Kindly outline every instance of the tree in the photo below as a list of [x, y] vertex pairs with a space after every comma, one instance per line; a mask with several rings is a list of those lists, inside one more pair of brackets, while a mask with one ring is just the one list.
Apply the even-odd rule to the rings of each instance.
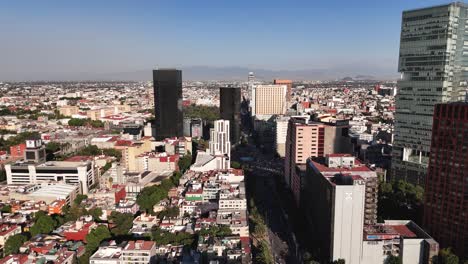
[[444, 248], [446, 249], [442, 249], [439, 251], [438, 260], [437, 264], [458, 264], [459, 262], [459, 257], [452, 253], [451, 248]]
[[164, 179], [160, 185], [155, 185], [143, 188], [142, 190], [137, 198], [137, 203], [142, 211], [144, 211], [152, 213], [154, 205], [158, 203], [162, 200], [168, 196], [168, 191], [173, 187], [177, 185], [180, 178], [182, 174], [175, 173], [168, 179]]
[[173, 233], [168, 231], [163, 230], [158, 227], [154, 227], [152, 230], [151, 235], [152, 240], [156, 242], [158, 244], [162, 244], [167, 245], [165, 244], [180, 245], [184, 245], [188, 246], [193, 244], [195, 238], [194, 235], [184, 232]]
[[227, 236], [232, 235], [232, 232], [229, 226], [223, 225], [219, 225], [221, 226], [212, 226], [207, 229], [205, 228], [199, 231], [200, 235], [204, 236], [209, 235], [213, 237], [223, 237]]
[[87, 121], [86, 119], [75, 118], [71, 118], [68, 122], [68, 125], [71, 126], [82, 126], [86, 125]]
[[74, 200], [74, 204], [76, 205], [80, 205], [82, 202], [83, 201], [87, 199], [88, 197], [87, 195], [79, 194], [78, 194]]
[[387, 264], [401, 264], [402, 262], [401, 258], [393, 255], [389, 255], [386, 259], [384, 263]]
[[179, 214], [179, 207], [175, 206], [167, 208], [166, 209], [158, 213], [158, 217], [159, 219], [163, 219], [165, 217], [172, 217], [170, 218], [177, 217]]
[[39, 234], [48, 234], [52, 232], [54, 230], [55, 226], [55, 222], [50, 215], [44, 215], [38, 217], [33, 226], [31, 226], [30, 230], [31, 236], [35, 236]]
[[219, 110], [219, 108], [215, 106], [209, 106], [197, 105], [193, 104], [188, 106], [184, 107], [183, 111], [184, 113], [184, 117], [193, 118], [200, 118], [206, 121], [212, 122], [213, 121], [219, 119], [220, 115]]
[[15, 234], [17, 235], [10, 236], [6, 241], [4, 247], [4, 255], [7, 256], [11, 254], [16, 254], [18, 253], [21, 246], [28, 240], [26, 236], [21, 234]]
[[88, 209], [88, 214], [92, 216], [94, 220], [94, 221], [98, 221], [102, 220], [99, 218], [102, 216], [103, 212], [101, 208], [97, 207], [94, 208], [89, 210]]
[[180, 158], [178, 162], [179, 170], [183, 172], [184, 172], [188, 169], [189, 169], [192, 163], [192, 156], [191, 154], [187, 154]]
[[258, 245], [258, 252], [255, 257], [256, 263], [267, 264], [273, 264], [273, 258], [267, 244], [263, 239]]
[[90, 257], [96, 250], [99, 246], [102, 241], [111, 237], [111, 235], [107, 227], [103, 225], [99, 225], [99, 226], [91, 231], [86, 237], [86, 251], [83, 256], [80, 257], [78, 261], [80, 264], [83, 263], [89, 263], [89, 259]]
[[241, 164], [239, 162], [233, 161], [231, 163], [231, 167], [235, 169], [240, 169], [241, 168]]
[[110, 222], [114, 225], [111, 229], [111, 232], [114, 236], [127, 235], [129, 231], [133, 225], [133, 215], [129, 213], [122, 213], [115, 211], [113, 211], [110, 216], [109, 218], [109, 222]]
[[52, 141], [46, 144], [46, 152], [48, 153], [52, 153], [56, 152], [61, 149], [61, 144], [57, 142], [52, 142]]
[[5, 213], [11, 213], [11, 206], [6, 204], [0, 209], [0, 212]]

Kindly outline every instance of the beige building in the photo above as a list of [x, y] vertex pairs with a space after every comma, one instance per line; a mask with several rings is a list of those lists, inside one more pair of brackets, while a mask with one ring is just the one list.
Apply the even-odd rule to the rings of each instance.
[[59, 111], [61, 115], [66, 116], [71, 116], [75, 115], [79, 113], [79, 108], [76, 106], [70, 106], [66, 105], [68, 106], [63, 106], [59, 108]]
[[122, 158], [121, 162], [126, 170], [130, 172], [137, 172], [139, 171], [138, 160], [138, 156], [146, 152], [151, 152], [152, 150], [152, 142], [151, 138], [147, 137], [143, 137], [140, 142], [136, 142], [129, 146], [125, 146], [122, 150]]
[[285, 114], [287, 106], [286, 101], [287, 85], [258, 85], [253, 87], [252, 94], [252, 115], [281, 115]]
[[[309, 157], [324, 157], [329, 154], [336, 153], [352, 153], [352, 145], [349, 137], [343, 135], [343, 130], [347, 127], [341, 126], [331, 125], [319, 122], [310, 121], [307, 116], [305, 117], [294, 117], [290, 119], [288, 127], [286, 145], [285, 168], [285, 182], [293, 191], [300, 188], [300, 183], [296, 174], [296, 165], [301, 164], [305, 164]], [[299, 203], [298, 197], [296, 197]]]

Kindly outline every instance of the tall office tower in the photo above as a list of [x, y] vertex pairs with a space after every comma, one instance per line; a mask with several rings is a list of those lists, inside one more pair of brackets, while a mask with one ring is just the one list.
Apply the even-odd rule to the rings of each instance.
[[343, 131], [347, 129], [347, 126], [340, 126], [310, 121], [307, 115], [306, 117], [292, 117], [289, 121], [287, 133], [286, 144], [285, 169], [285, 182], [292, 190], [295, 195], [296, 201], [299, 205], [300, 197], [299, 195], [301, 186], [300, 177], [296, 173], [296, 165], [305, 164], [308, 157], [323, 157], [329, 154], [336, 153], [352, 153], [352, 144], [349, 137], [343, 136]]
[[437, 103], [463, 100], [464, 93], [467, 84], [466, 77], [468, 66], [468, 45], [464, 44], [468, 41], [465, 31], [468, 6], [458, 2], [450, 4], [403, 12], [401, 31], [399, 63], [399, 70], [402, 79], [398, 81], [398, 93], [396, 97], [395, 134], [392, 158], [392, 175], [398, 179], [405, 179], [416, 184], [424, 184], [429, 159], [433, 109]]
[[221, 119], [228, 120], [230, 121], [230, 140], [233, 145], [239, 143], [240, 137], [240, 125], [241, 119], [240, 115], [241, 105], [241, 89], [237, 87], [232, 87], [220, 87], [220, 115]]
[[286, 110], [286, 99], [287, 85], [257, 85], [253, 87], [252, 94], [252, 116], [261, 115], [281, 115], [285, 114]]
[[183, 136], [183, 123], [182, 100], [182, 71], [174, 69], [159, 69], [157, 70], [153, 70], [155, 110], [155, 130], [153, 134], [156, 140], [162, 140], [166, 138], [177, 136], [178, 137]]
[[215, 120], [214, 123], [214, 128], [211, 129], [210, 134], [210, 139], [209, 146], [210, 154], [214, 156], [219, 155], [226, 155], [230, 159], [231, 150], [230, 133], [230, 124], [229, 120]]
[[450, 247], [454, 250], [456, 254], [464, 258], [468, 257], [468, 103], [458, 102], [457, 103], [437, 104], [434, 111], [431, 151], [427, 178], [425, 190], [423, 227], [440, 243], [442, 248]]
[[304, 209], [304, 211], [310, 230], [314, 235], [311, 239], [314, 244], [314, 248], [320, 253], [319, 259], [320, 263], [327, 263], [342, 258], [348, 264], [360, 264], [362, 247], [366, 188], [365, 182], [362, 177], [355, 175], [336, 174], [332, 176], [325, 176], [315, 170], [313, 163], [309, 160], [306, 165], [306, 173], [304, 185], [304, 189], [309, 201]]
[[292, 80], [288, 80], [276, 79], [274, 80], [274, 84], [282, 85], [286, 85], [287, 87], [287, 91], [286, 96], [287, 102], [289, 102], [291, 101], [292, 91]]

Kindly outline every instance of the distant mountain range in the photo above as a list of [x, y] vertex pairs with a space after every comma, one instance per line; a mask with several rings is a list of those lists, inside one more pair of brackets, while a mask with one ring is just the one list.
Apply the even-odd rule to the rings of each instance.
[[[345, 66], [326, 69], [306, 70], [275, 70], [259, 69], [243, 67], [222, 67], [198, 66], [182, 67], [183, 75], [183, 80], [241, 80], [247, 80], [248, 72], [254, 72], [256, 79], [266, 81], [278, 78], [297, 80], [333, 80], [346, 78], [351, 78], [354, 80], [391, 80], [396, 79], [398, 75], [396, 70], [380, 67], [361, 67], [358, 65], [351, 67]], [[55, 73], [51, 72], [35, 73], [27, 73], [16, 74], [9, 76], [2, 76], [0, 72], [0, 80], [24, 81], [41, 80], [66, 81], [67, 80], [73, 81], [86, 80], [109, 80], [124, 81], [128, 80], [145, 81], [152, 80], [152, 69], [144, 70], [124, 72], [102, 73], [81, 73], [77, 72], [69, 73]], [[356, 76], [354, 77], [344, 77], [346, 76]]]

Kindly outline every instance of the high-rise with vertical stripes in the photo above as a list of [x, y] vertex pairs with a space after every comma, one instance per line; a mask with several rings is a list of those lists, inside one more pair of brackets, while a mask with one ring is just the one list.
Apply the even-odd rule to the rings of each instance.
[[402, 78], [398, 81], [398, 93], [396, 97], [395, 133], [392, 158], [392, 174], [394, 178], [407, 180], [413, 183], [424, 185], [430, 152], [432, 118], [435, 104], [439, 103], [463, 100], [467, 86], [468, 68], [468, 24], [466, 23], [468, 6], [462, 3], [457, 3], [407, 11], [403, 11], [401, 30], [399, 61], [398, 68]]

